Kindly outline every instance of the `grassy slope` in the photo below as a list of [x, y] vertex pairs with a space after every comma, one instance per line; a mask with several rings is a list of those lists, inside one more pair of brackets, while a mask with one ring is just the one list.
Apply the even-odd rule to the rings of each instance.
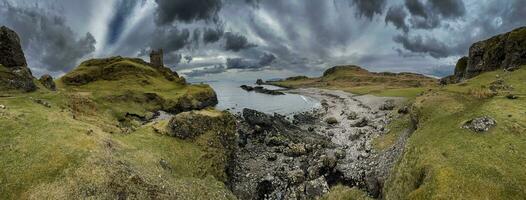
[[[526, 197], [526, 157], [522, 152], [526, 151], [526, 67], [511, 73], [502, 71], [488, 72], [463, 83], [449, 86], [431, 91], [415, 99], [415, 109], [419, 123], [417, 130], [408, 141], [406, 151], [394, 170], [385, 187], [386, 199], [520, 199]], [[465, 121], [482, 115], [489, 115], [496, 119], [498, 125], [487, 133], [481, 134], [460, 128]], [[521, 97], [516, 100], [511, 100], [504, 97], [506, 91], [500, 93], [494, 97], [487, 95], [490, 83], [496, 80], [497, 75], [514, 87], [513, 93]]]
[[323, 77], [313, 78], [292, 78], [281, 81], [273, 82], [271, 84], [289, 88], [312, 87], [341, 90], [357, 94], [371, 94], [383, 96], [393, 96], [414, 97], [431, 87], [436, 86], [436, 80], [418, 75], [404, 73], [400, 74], [386, 73], [373, 73], [354, 66], [346, 66], [342, 67], [335, 67], [335, 70], [329, 73], [326, 72]]
[[[113, 199], [126, 194], [129, 198], [174, 197], [185, 199], [191, 198], [212, 199], [230, 199], [234, 198], [221, 181], [224, 177], [224, 161], [212, 158], [224, 153], [212, 148], [206, 144], [217, 142], [218, 138], [211, 132], [193, 140], [180, 140], [156, 133], [153, 128], [154, 124], [142, 126], [127, 134], [121, 133], [117, 119], [122, 112], [147, 112], [139, 103], [131, 101], [110, 102], [104, 100], [109, 96], [119, 94], [126, 91], [143, 92], [155, 92], [164, 98], [175, 100], [182, 95], [211, 91], [207, 86], [191, 86], [170, 82], [154, 74], [150, 76], [125, 75], [123, 79], [98, 81], [82, 86], [68, 86], [57, 80], [58, 92], [52, 92], [42, 89], [32, 93], [5, 92], [0, 99], [0, 105], [6, 105], [7, 109], [0, 110], [0, 179], [0, 199], [75, 199], [88, 197]], [[51, 103], [51, 108], [35, 103], [33, 99], [42, 99]], [[143, 80], [147, 80], [151, 84], [139, 85]]]

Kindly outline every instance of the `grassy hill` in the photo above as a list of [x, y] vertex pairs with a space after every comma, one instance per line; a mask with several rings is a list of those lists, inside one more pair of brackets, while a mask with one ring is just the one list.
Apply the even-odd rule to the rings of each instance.
[[[224, 184], [225, 151], [218, 145], [224, 136], [217, 135], [215, 128], [193, 139], [183, 140], [160, 133], [168, 124], [167, 120], [147, 123], [143, 120], [152, 116], [154, 111], [161, 109], [176, 112], [203, 108], [214, 102], [215, 94], [208, 85], [190, 85], [170, 71], [153, 67], [141, 60], [116, 57], [115, 58], [91, 60], [83, 63], [73, 71], [56, 81], [58, 91], [54, 92], [46, 89], [41, 89], [31, 93], [23, 93], [15, 91], [1, 93], [0, 104], [8, 107], [0, 110], [0, 153], [2, 161], [0, 163], [0, 199], [114, 199], [129, 198], [134, 199], [157, 198], [186, 199], [192, 198], [205, 199], [230, 199], [235, 198]], [[209, 110], [192, 114], [218, 117], [225, 117], [230, 114]], [[220, 132], [235, 135], [233, 122], [224, 126], [229, 129]], [[200, 122], [194, 122], [197, 127]]]
[[386, 96], [415, 96], [423, 91], [428, 87], [437, 86], [437, 80], [422, 75], [411, 73], [401, 73], [379, 72], [381, 73], [370, 72], [358, 66], [350, 65], [348, 66], [337, 66], [329, 69], [324, 72], [323, 76], [315, 78], [310, 78], [303, 76], [293, 77], [280, 81], [276, 81], [270, 82], [271, 84], [283, 87], [291, 88], [308, 87], [314, 87], [341, 90], [357, 94], [374, 94]]

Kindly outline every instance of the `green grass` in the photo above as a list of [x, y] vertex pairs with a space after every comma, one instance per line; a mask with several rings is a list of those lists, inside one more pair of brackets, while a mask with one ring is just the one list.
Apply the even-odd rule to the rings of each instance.
[[[466, 82], [437, 89], [415, 99], [416, 115], [419, 121], [418, 128], [409, 140], [405, 152], [400, 161], [393, 170], [384, 190], [387, 199], [523, 199], [526, 195], [526, 156], [520, 152], [526, 151], [526, 101], [523, 95], [517, 100], [510, 100], [504, 97], [506, 92], [493, 97], [481, 98], [474, 97], [470, 91], [474, 88], [479, 88], [483, 85], [488, 85], [496, 79], [497, 75], [507, 83], [514, 86], [513, 94], [525, 94], [526, 68], [511, 73], [500, 71], [485, 73]], [[497, 126], [486, 133], [475, 133], [460, 127], [467, 120], [487, 114], [497, 120]]]
[[366, 192], [362, 191], [359, 189], [355, 188], [351, 188], [339, 185], [332, 187], [329, 193], [328, 193], [319, 199], [324, 200], [371, 200], [374, 198], [369, 197]]

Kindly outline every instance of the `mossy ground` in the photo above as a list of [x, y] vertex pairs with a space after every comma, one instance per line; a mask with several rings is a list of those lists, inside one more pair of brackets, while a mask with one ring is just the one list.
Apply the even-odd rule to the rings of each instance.
[[[482, 74], [466, 82], [432, 90], [416, 98], [414, 106], [416, 117], [419, 121], [418, 128], [409, 139], [405, 152], [400, 161], [392, 172], [384, 191], [386, 199], [523, 199], [526, 195], [526, 156], [520, 152], [526, 151], [526, 68], [512, 72], [496, 71]], [[497, 126], [486, 133], [477, 133], [461, 128], [462, 124], [468, 120], [485, 115], [492, 116], [497, 122]], [[510, 91], [504, 91], [489, 96], [474, 94], [472, 89], [488, 90], [490, 84], [498, 79], [502, 79], [514, 89]], [[512, 100], [504, 97], [510, 92], [518, 95], [520, 99]]]
[[374, 198], [369, 197], [367, 193], [356, 188], [351, 188], [339, 185], [332, 187], [330, 193], [328, 193], [321, 198], [319, 199], [324, 200], [371, 200]]
[[[143, 114], [159, 108], [158, 102], [138, 101], [134, 98], [112, 99], [112, 97], [128, 94], [141, 95], [145, 93], [154, 93], [166, 100], [177, 102], [180, 97], [213, 92], [207, 85], [188, 85], [172, 81], [157, 75], [138, 75], [128, 74], [113, 80], [100, 80], [79, 86], [65, 85], [60, 79], [56, 81], [58, 92], [52, 92], [41, 86], [37, 92], [25, 93], [15, 91], [3, 92], [0, 98], [0, 104], [8, 107], [0, 110], [0, 199], [108, 199], [129, 198], [134, 199], [157, 198], [194, 199], [231, 199], [235, 198], [224, 184], [225, 159], [213, 159], [226, 157], [225, 151], [219, 151], [209, 144], [217, 143], [219, 137], [211, 133], [204, 134], [194, 140], [183, 140], [157, 133], [154, 127], [167, 125], [167, 121], [145, 124], [134, 122], [132, 131], [123, 132], [123, 124], [118, 121], [124, 112]], [[35, 102], [36, 98], [50, 103], [50, 108]], [[144, 79], [150, 84], [142, 84]], [[216, 111], [204, 111], [209, 114]]]

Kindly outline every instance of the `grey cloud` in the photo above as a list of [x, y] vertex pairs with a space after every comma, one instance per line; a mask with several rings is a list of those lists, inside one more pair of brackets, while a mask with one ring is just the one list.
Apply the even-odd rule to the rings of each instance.
[[190, 31], [187, 29], [183, 29], [181, 30], [176, 27], [172, 26], [167, 26], [163, 27], [158, 27], [154, 33], [152, 37], [151, 46], [154, 49], [162, 48], [166, 52], [171, 52], [176, 51], [183, 48], [190, 43]]
[[264, 53], [259, 60], [259, 65], [262, 66], [267, 66], [271, 64], [276, 60], [276, 56], [272, 54], [268, 53]]
[[361, 17], [363, 16], [367, 18], [372, 19], [375, 14], [381, 15], [386, 5], [386, 0], [352, 0], [351, 4], [355, 6], [357, 11], [357, 15]]
[[187, 73], [184, 74], [188, 76], [189, 77], [198, 77], [203, 76], [209, 74], [218, 74], [227, 71], [227, 68], [223, 65], [214, 65], [216, 66], [199, 69], [195, 69]]
[[225, 38], [225, 50], [229, 50], [232, 51], [237, 52], [241, 50], [251, 48], [256, 46], [255, 44], [249, 43], [246, 37], [242, 35], [233, 33], [231, 32], [226, 32], [224, 36]]
[[398, 29], [400, 29], [407, 33], [409, 30], [409, 28], [406, 23], [405, 20], [407, 16], [407, 12], [405, 10], [403, 6], [392, 6], [394, 7], [390, 7], [386, 14], [385, 21], [386, 24], [390, 22], [391, 23]]
[[95, 50], [95, 39], [90, 33], [86, 33], [83, 37], [77, 38], [72, 30], [66, 23], [66, 19], [62, 16], [53, 14], [43, 9], [36, 7], [16, 7], [5, 1], [0, 9], [0, 15], [3, 16], [0, 22], [13, 29], [20, 35], [22, 41], [22, 45], [26, 54], [30, 67], [35, 68], [44, 68], [49, 71], [54, 72], [66, 72], [73, 68], [81, 58], [91, 53]]
[[434, 38], [428, 37], [423, 37], [419, 35], [412, 37], [405, 35], [398, 35], [393, 38], [394, 41], [403, 45], [404, 48], [410, 51], [415, 52], [422, 53], [426, 53], [430, 55], [435, 58], [442, 58], [450, 56], [452, 54], [449, 50], [447, 46], [443, 43]]
[[203, 41], [205, 44], [217, 42], [219, 40], [220, 40], [223, 35], [223, 29], [221, 28], [215, 28], [217, 29], [210, 28], [206, 28], [203, 33]]
[[188, 23], [198, 20], [212, 21], [217, 22], [218, 20], [218, 13], [221, 9], [222, 5], [222, 0], [155, 0], [158, 5], [156, 17], [156, 22], [161, 25], [170, 24], [175, 21], [180, 21]]

